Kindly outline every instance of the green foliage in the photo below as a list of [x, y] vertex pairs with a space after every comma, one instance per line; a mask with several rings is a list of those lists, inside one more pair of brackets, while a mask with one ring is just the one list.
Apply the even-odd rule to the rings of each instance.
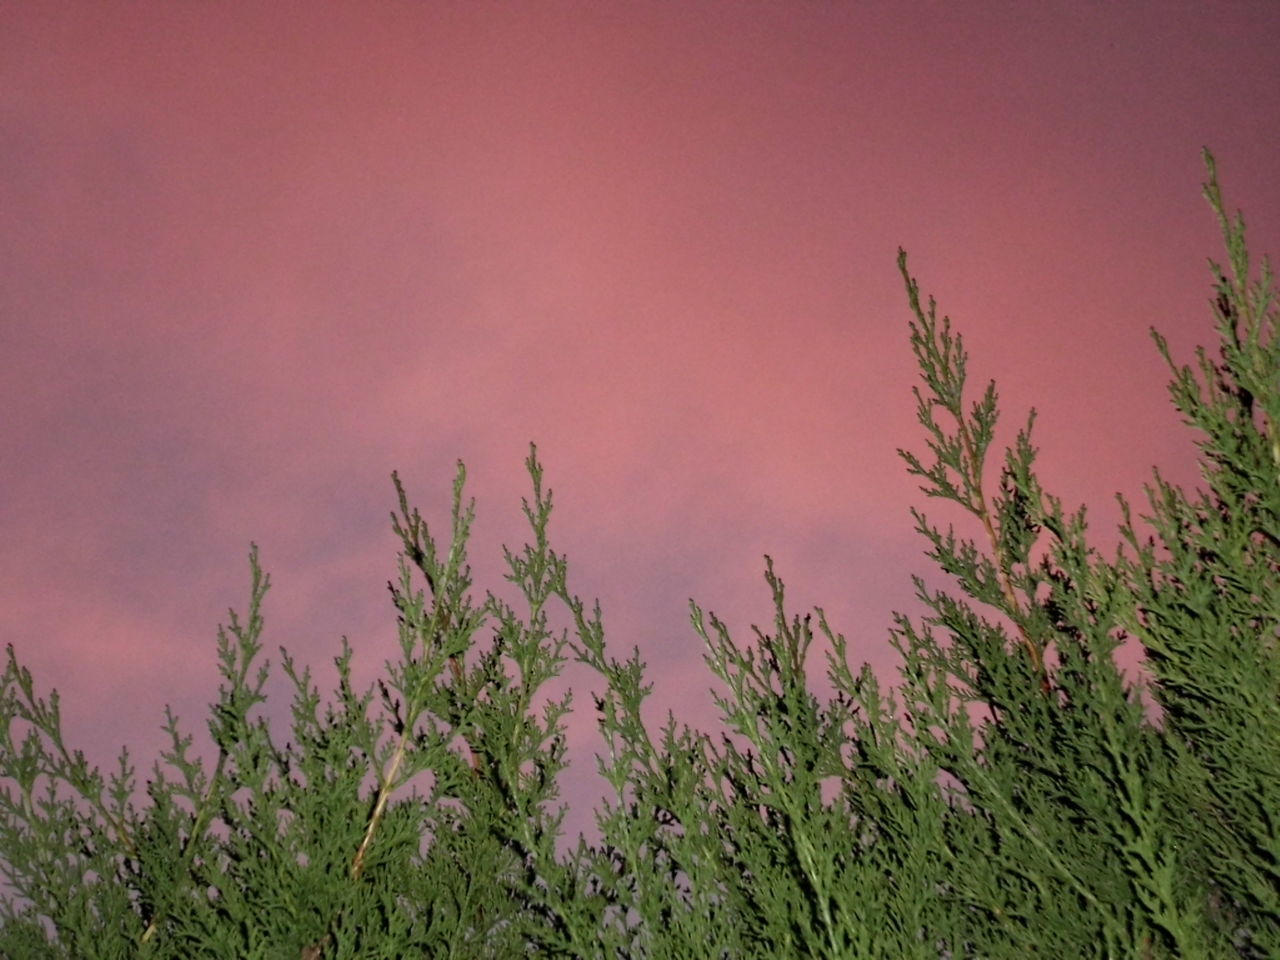
[[[402, 655], [367, 692], [352, 689], [347, 640], [336, 660], [340, 684], [328, 701], [282, 649], [281, 666], [294, 688], [291, 736], [283, 745], [260, 716], [270, 664], [261, 662], [262, 602], [269, 585], [252, 550], [249, 615], [218, 631], [221, 688], [208, 725], [217, 758], [208, 770], [170, 712], [170, 744], [147, 781], [141, 810], [127, 750], [106, 779], [63, 743], [56, 691], [44, 700], [10, 647], [0, 695], [0, 869], [12, 893], [0, 903], [0, 951], [5, 957], [134, 958], [576, 957], [597, 958], [1280, 957], [1280, 588], [1280, 358], [1270, 268], [1251, 284], [1242, 220], [1225, 218], [1211, 156], [1205, 194], [1222, 223], [1230, 275], [1213, 261], [1221, 363], [1198, 353], [1204, 384], [1170, 360], [1173, 404], [1202, 435], [1204, 491], [1194, 501], [1159, 478], [1148, 493], [1154, 537], [1140, 544], [1123, 498], [1125, 550], [1110, 564], [1086, 544], [1085, 510], [1068, 516], [1034, 474], [1033, 413], [1003, 458], [993, 490], [985, 464], [998, 421], [995, 383], [966, 407], [966, 351], [899, 261], [912, 313], [911, 344], [924, 378], [915, 395], [933, 463], [900, 451], [926, 495], [953, 501], [979, 521], [985, 543], [961, 540], [912, 511], [936, 561], [968, 599], [916, 585], [932, 614], [917, 625], [899, 614], [890, 639], [902, 657], [901, 682], [884, 691], [868, 667], [851, 672], [846, 640], [816, 611], [833, 698], [822, 704], [807, 686], [814, 617], [787, 614], [784, 585], [765, 558], [776, 614], [772, 632], [741, 646], [720, 619], [691, 604], [726, 730], [718, 739], [668, 720], [657, 741], [641, 720], [645, 663], [608, 652], [601, 613], [569, 591], [566, 562], [547, 543], [552, 498], [531, 448], [530, 546], [505, 558], [522, 602], [519, 612], [490, 593], [476, 605], [465, 553], [475, 504], [463, 502], [464, 467], [458, 465], [448, 546], [439, 545], [396, 478], [400, 584], [391, 587]], [[570, 656], [604, 678], [594, 703], [607, 749], [597, 765], [615, 794], [596, 814], [602, 841], [557, 854], [564, 807], [554, 810], [570, 698], [534, 705]], [[1150, 681], [1126, 682], [1113, 654], [1127, 636], [1143, 646]], [[547, 613], [554, 601], [573, 625], [554, 636]]]

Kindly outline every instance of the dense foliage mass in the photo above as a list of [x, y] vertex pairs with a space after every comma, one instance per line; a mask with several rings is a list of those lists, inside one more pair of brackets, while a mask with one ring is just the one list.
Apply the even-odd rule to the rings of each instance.
[[[1084, 511], [1067, 516], [1033, 472], [1032, 415], [992, 477], [985, 469], [998, 415], [995, 386], [967, 405], [964, 347], [900, 263], [913, 316], [910, 341], [924, 378], [916, 393], [933, 463], [901, 453], [927, 495], [953, 501], [980, 521], [985, 543], [959, 540], [914, 514], [934, 559], [968, 598], [916, 586], [932, 614], [918, 626], [899, 615], [891, 637], [902, 658], [900, 683], [884, 690], [867, 667], [851, 672], [845, 642], [816, 610], [834, 699], [821, 704], [805, 684], [815, 620], [787, 614], [782, 581], [766, 566], [777, 614], [773, 632], [741, 646], [720, 620], [692, 605], [692, 623], [728, 696], [716, 698], [731, 738], [668, 725], [656, 739], [641, 722], [645, 664], [610, 655], [599, 613], [570, 592], [565, 560], [547, 544], [552, 503], [535, 450], [529, 455], [531, 544], [506, 557], [522, 606], [473, 597], [465, 550], [473, 515], [458, 467], [448, 545], [436, 541], [400, 486], [393, 528], [403, 543], [395, 601], [402, 657], [371, 690], [352, 689], [347, 641], [336, 661], [341, 683], [327, 701], [286, 652], [281, 667], [296, 688], [287, 742], [260, 717], [268, 668], [259, 664], [265, 578], [252, 551], [249, 614], [218, 633], [222, 683], [209, 725], [217, 760], [208, 769], [170, 714], [172, 746], [155, 766], [139, 810], [128, 752], [106, 778], [63, 744], [56, 693], [44, 700], [11, 648], [0, 694], [0, 868], [11, 892], [1, 908], [0, 953], [13, 958], [496, 958], [535, 955], [594, 958], [1280, 957], [1280, 348], [1269, 266], [1251, 283], [1242, 219], [1225, 216], [1211, 156], [1205, 195], [1219, 217], [1229, 252], [1226, 270], [1212, 262], [1220, 360], [1198, 351], [1203, 382], [1169, 358], [1172, 401], [1201, 438], [1203, 490], [1193, 499], [1159, 478], [1148, 492], [1154, 536], [1140, 543], [1122, 497], [1126, 543], [1110, 563], [1086, 545]], [[564, 759], [565, 700], [533, 705], [570, 656], [602, 675], [606, 689], [594, 699], [607, 749], [598, 765], [616, 794], [597, 814], [602, 842], [557, 853], [563, 808], [551, 812]], [[1125, 637], [1142, 646], [1149, 680], [1127, 682], [1112, 656]], [[547, 614], [561, 604], [573, 628], [554, 636]]]

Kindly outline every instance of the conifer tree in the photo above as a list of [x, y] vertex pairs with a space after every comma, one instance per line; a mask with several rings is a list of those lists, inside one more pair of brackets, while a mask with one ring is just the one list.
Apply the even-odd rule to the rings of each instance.
[[[669, 720], [656, 738], [640, 719], [648, 685], [638, 650], [621, 662], [607, 648], [602, 612], [571, 593], [566, 559], [548, 546], [552, 500], [535, 447], [526, 462], [534, 497], [523, 504], [533, 541], [506, 559], [520, 610], [492, 595], [474, 601], [466, 551], [475, 504], [462, 502], [466, 470], [458, 464], [448, 542], [437, 541], [393, 474], [400, 507], [391, 524], [403, 548], [392, 593], [401, 655], [365, 693], [351, 687], [352, 650], [343, 637], [336, 692], [327, 700], [283, 648], [280, 667], [294, 687], [292, 726], [284, 743], [261, 715], [270, 663], [260, 661], [267, 579], [252, 548], [249, 615], [217, 633], [221, 687], [208, 724], [215, 755], [210, 769], [168, 712], [170, 744], [139, 791], [127, 749], [106, 778], [63, 742], [57, 691], [43, 698], [11, 645], [0, 688], [0, 869], [0, 956], [27, 958], [341, 958], [372, 957], [773, 958], [1280, 957], [1280, 348], [1270, 266], [1252, 281], [1242, 218], [1227, 219], [1209, 152], [1206, 195], [1229, 248], [1226, 269], [1211, 260], [1220, 360], [1198, 351], [1201, 378], [1173, 363], [1163, 337], [1151, 334], [1174, 374], [1169, 393], [1198, 440], [1205, 489], [1190, 497], [1158, 476], [1147, 490], [1153, 536], [1140, 541], [1123, 497], [1122, 547], [1110, 563], [1086, 543], [1085, 509], [1068, 515], [1035, 474], [1034, 411], [998, 463], [987, 465], [999, 413], [994, 382], [975, 402], [966, 391], [966, 350], [898, 258], [912, 316], [909, 339], [923, 378], [915, 393], [932, 463], [900, 451], [926, 496], [953, 501], [979, 521], [979, 541], [961, 540], [912, 511], [933, 560], [957, 583], [959, 594], [916, 588], [931, 613], [918, 624], [899, 614], [889, 637], [902, 658], [900, 682], [885, 690], [867, 666], [851, 670], [847, 642], [824, 617], [788, 613], [783, 583], [765, 558], [775, 624], [743, 646], [719, 618], [690, 603], [726, 730], [717, 738]], [[533, 707], [570, 656], [600, 675], [604, 689], [592, 695], [607, 750], [597, 763], [615, 796], [596, 813], [602, 841], [557, 853], [564, 807], [554, 810], [570, 696]], [[822, 704], [808, 689], [814, 635], [825, 638], [832, 698]], [[1126, 639], [1142, 646], [1147, 679], [1126, 680], [1113, 655]], [[567, 611], [570, 628], [552, 632], [551, 609]]]

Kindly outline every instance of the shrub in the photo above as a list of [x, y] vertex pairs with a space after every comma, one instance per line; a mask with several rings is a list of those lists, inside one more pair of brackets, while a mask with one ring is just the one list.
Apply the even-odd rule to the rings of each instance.
[[[269, 666], [258, 665], [268, 582], [252, 549], [249, 613], [217, 634], [222, 685], [208, 725], [217, 759], [208, 770], [169, 712], [171, 746], [154, 766], [141, 810], [128, 751], [106, 778], [63, 742], [56, 691], [43, 699], [10, 645], [0, 696], [0, 867], [12, 893], [0, 903], [0, 949], [6, 957], [124, 958], [571, 957], [1280, 957], [1280, 659], [1276, 651], [1280, 610], [1280, 353], [1269, 265], [1250, 283], [1243, 219], [1225, 216], [1211, 155], [1205, 192], [1228, 243], [1227, 270], [1212, 262], [1221, 362], [1197, 352], [1203, 384], [1151, 333], [1174, 374], [1170, 396], [1200, 440], [1205, 490], [1193, 500], [1158, 477], [1147, 490], [1155, 536], [1140, 544], [1122, 497], [1124, 549], [1109, 563], [1086, 544], [1084, 510], [1068, 516], [1034, 474], [1033, 410], [988, 487], [984, 468], [998, 419], [995, 383], [966, 408], [966, 351], [899, 261], [912, 314], [910, 341], [924, 380], [915, 393], [933, 464], [899, 451], [926, 495], [953, 501], [981, 521], [982, 547], [915, 517], [936, 561], [968, 599], [916, 585], [931, 614], [919, 626], [899, 614], [890, 638], [902, 657], [900, 684], [884, 691], [867, 666], [851, 672], [846, 642], [816, 609], [834, 698], [821, 704], [806, 685], [815, 619], [787, 614], [784, 585], [765, 558], [775, 626], [743, 647], [718, 618], [690, 605], [710, 670], [730, 693], [715, 700], [736, 740], [667, 724], [656, 741], [640, 719], [647, 686], [638, 650], [621, 662], [607, 651], [601, 614], [569, 591], [565, 559], [548, 546], [552, 497], [531, 447], [530, 545], [505, 557], [522, 602], [519, 612], [490, 593], [476, 604], [465, 554], [475, 505], [463, 502], [465, 467], [458, 466], [447, 547], [436, 540], [393, 473], [400, 506], [392, 525], [403, 546], [393, 595], [402, 654], [373, 689], [355, 692], [344, 638], [331, 701], [282, 649], [280, 666], [294, 686], [292, 731], [283, 746], [260, 715]], [[597, 761], [615, 796], [596, 813], [602, 841], [557, 854], [563, 807], [554, 812], [570, 698], [532, 706], [571, 655], [606, 680], [594, 702], [607, 750]], [[1112, 655], [1126, 637], [1145, 650], [1148, 680], [1126, 681]], [[566, 608], [574, 635], [549, 629], [550, 605]]]

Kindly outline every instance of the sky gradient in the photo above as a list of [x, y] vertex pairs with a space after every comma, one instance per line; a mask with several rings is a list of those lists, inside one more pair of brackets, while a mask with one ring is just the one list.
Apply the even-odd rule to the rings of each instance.
[[[1255, 256], [1279, 251], [1280, 19], [1272, 2], [992, 3], [260, 3], [6, 4], [0, 14], [0, 629], [44, 689], [59, 688], [70, 741], [107, 768], [126, 742], [144, 774], [160, 747], [166, 702], [202, 744], [216, 687], [215, 628], [248, 602], [250, 540], [274, 582], [265, 604], [267, 653], [284, 645], [331, 689], [341, 635], [351, 638], [361, 687], [398, 651], [386, 581], [395, 577], [393, 468], [436, 531], [446, 532], [455, 461], [465, 460], [478, 515], [471, 552], [478, 601], [489, 587], [510, 598], [500, 547], [525, 543], [523, 459], [535, 440], [556, 500], [551, 545], [568, 553], [571, 590], [601, 602], [614, 655], [639, 647], [655, 689], [646, 714], [719, 730], [688, 598], [723, 617], [743, 643], [773, 618], [762, 558], [771, 554], [797, 613], [820, 604], [856, 654], [890, 677], [892, 611], [919, 614], [911, 574], [940, 586], [908, 508], [973, 536], [956, 506], [922, 497], [895, 449], [927, 454], [910, 387], [918, 382], [896, 249], [967, 340], [973, 398], [995, 377], [1002, 401], [1001, 450], [1035, 407], [1041, 481], [1070, 510], [1087, 503], [1094, 544], [1112, 555], [1120, 491], [1140, 508], [1153, 465], [1184, 487], [1197, 483], [1193, 439], [1166, 398], [1167, 370], [1147, 332], [1156, 325], [1182, 363], [1213, 338], [1207, 256], [1224, 259], [1218, 227], [1200, 194], [1202, 145], [1214, 150], [1229, 209], [1244, 209]], [[605, 784], [594, 775], [596, 676], [574, 665], [549, 691], [576, 689], [565, 790], [576, 835]]]

